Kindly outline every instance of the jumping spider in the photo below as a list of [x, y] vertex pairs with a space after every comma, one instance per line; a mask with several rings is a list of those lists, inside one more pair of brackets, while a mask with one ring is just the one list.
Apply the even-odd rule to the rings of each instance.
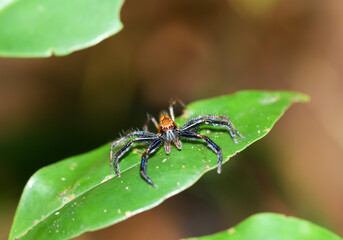
[[[170, 144], [173, 143], [179, 150], [183, 149], [179, 138], [200, 139], [207, 143], [207, 146], [218, 156], [217, 163], [218, 163], [217, 172], [221, 173], [222, 157], [222, 149], [206, 136], [200, 134], [196, 132], [198, 127], [203, 124], [207, 124], [215, 126], [226, 127], [228, 130], [235, 143], [237, 142], [236, 134], [243, 138], [245, 137], [238, 131], [230, 120], [228, 116], [222, 115], [201, 115], [191, 119], [181, 127], [176, 126], [173, 106], [178, 102], [184, 107], [184, 105], [178, 98], [169, 105], [169, 115], [166, 111], [162, 113], [158, 124], [155, 118], [149, 117], [148, 121], [144, 124], [143, 131], [134, 131], [113, 142], [111, 145], [110, 157], [111, 161], [111, 171], [113, 171], [113, 162], [115, 171], [118, 177], [120, 177], [119, 160], [132, 146], [136, 142], [150, 144], [142, 155], [140, 170], [140, 174], [143, 179], [156, 188], [158, 186], [146, 175], [147, 165], [147, 161], [150, 154], [155, 153], [164, 143], [165, 153], [170, 154]], [[147, 125], [150, 120], [152, 121], [158, 130], [157, 134], [148, 131]], [[132, 137], [134, 138], [126, 142], [124, 146], [114, 154], [114, 147]]]

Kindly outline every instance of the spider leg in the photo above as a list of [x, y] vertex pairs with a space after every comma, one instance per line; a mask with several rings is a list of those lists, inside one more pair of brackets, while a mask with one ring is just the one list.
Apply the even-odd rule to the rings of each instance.
[[158, 139], [155, 141], [150, 145], [148, 147], [144, 153], [143, 152], [142, 158], [140, 170], [141, 177], [150, 184], [156, 188], [158, 188], [159, 187], [155, 184], [153, 182], [147, 175], [146, 173], [147, 169], [147, 162], [149, 155], [157, 151], [161, 146], [162, 139]]
[[[231, 121], [227, 116], [211, 115], [202, 115], [204, 116], [199, 116], [188, 121], [181, 129], [181, 131], [188, 131], [193, 129], [197, 127], [202, 124], [207, 124], [215, 126], [219, 126], [228, 128], [230, 134], [233, 139], [234, 139], [235, 143], [237, 143], [236, 134], [240, 136], [241, 138], [245, 137], [239, 132]], [[223, 119], [223, 121], [219, 121], [218, 119]]]
[[185, 108], [185, 104], [178, 98], [175, 99], [170, 103], [169, 108], [170, 115], [173, 121], [175, 121], [175, 118], [173, 106], [177, 103], [178, 103], [184, 108]]
[[149, 114], [147, 114], [147, 118], [148, 118], [145, 123], [144, 122], [143, 129], [144, 131], [148, 131], [148, 125], [151, 120], [157, 129], [158, 129], [158, 124], [156, 120], [156, 119]]
[[196, 139], [201, 139], [206, 142], [208, 147], [215, 153], [216, 153], [218, 157], [217, 162], [218, 165], [217, 170], [218, 174], [222, 173], [221, 172], [222, 160], [223, 156], [222, 153], [222, 149], [217, 145], [209, 138], [206, 136], [202, 135], [198, 133], [192, 132], [180, 132], [180, 136], [182, 137]]
[[[150, 142], [159, 138], [155, 136], [156, 137], [138, 137], [129, 141], [119, 150], [118, 150], [114, 156], [113, 155], [113, 149], [111, 149], [111, 167], [111, 171], [113, 171], [113, 164], [117, 176], [120, 177], [120, 173], [119, 162], [121, 157], [130, 149], [134, 142], [139, 142], [143, 143]], [[112, 159], [112, 155], [113, 157]]]
[[156, 134], [150, 132], [144, 131], [135, 131], [130, 133], [125, 136], [124, 136], [113, 142], [112, 142], [111, 146], [110, 155], [111, 162], [112, 160], [114, 147], [125, 141], [131, 137], [156, 137]]
[[199, 120], [205, 119], [218, 120], [224, 120], [228, 122], [234, 129], [237, 133], [239, 135], [243, 138], [244, 138], [244, 136], [238, 132], [238, 131], [234, 125], [233, 123], [228, 116], [224, 115], [202, 115], [195, 117], [190, 120], [185, 124], [184, 124], [183, 128], [184, 128], [191, 125], [195, 122]]

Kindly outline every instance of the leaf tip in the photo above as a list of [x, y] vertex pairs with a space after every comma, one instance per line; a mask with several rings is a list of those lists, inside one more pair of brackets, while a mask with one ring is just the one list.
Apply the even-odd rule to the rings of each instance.
[[296, 93], [296, 94], [292, 100], [294, 102], [301, 102], [306, 103], [310, 101], [311, 99], [312, 98], [308, 95], [304, 93]]

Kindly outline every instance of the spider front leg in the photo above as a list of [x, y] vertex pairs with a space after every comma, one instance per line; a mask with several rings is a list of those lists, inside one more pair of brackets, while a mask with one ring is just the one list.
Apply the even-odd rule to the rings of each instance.
[[206, 136], [202, 135], [198, 133], [192, 132], [180, 132], [180, 136], [182, 137], [196, 139], [201, 139], [206, 142], [208, 147], [215, 153], [216, 153], [218, 157], [217, 162], [218, 166], [217, 167], [217, 171], [219, 175], [221, 172], [222, 161], [223, 157], [222, 153], [222, 149], [211, 140], [211, 139]]
[[128, 151], [129, 151], [132, 146], [134, 142], [139, 142], [144, 143], [153, 141], [157, 139], [159, 139], [155, 136], [153, 137], [138, 137], [129, 141], [119, 150], [116, 153], [113, 157], [112, 159], [112, 157], [113, 147], [111, 150], [111, 171], [113, 171], [113, 165], [114, 163], [114, 168], [117, 176], [120, 177], [120, 173], [119, 162], [121, 157]]
[[[231, 136], [234, 140], [235, 143], [239, 143], [236, 137], [236, 134], [240, 136], [241, 138], [245, 137], [239, 132], [231, 121], [227, 116], [223, 115], [224, 116], [218, 115], [201, 115], [188, 121], [181, 129], [183, 131], [188, 131], [197, 127], [202, 124], [208, 124], [208, 125], [225, 127], [228, 129]], [[219, 120], [217, 119], [222, 119], [224, 120]]]
[[156, 134], [145, 131], [135, 131], [130, 133], [125, 136], [124, 136], [113, 142], [112, 141], [110, 153], [110, 157], [111, 163], [113, 159], [113, 155], [114, 147], [129, 139], [131, 137], [155, 137], [156, 135]]
[[150, 122], [151, 121], [152, 121], [154, 125], [156, 128], [156, 129], [160, 128], [158, 126], [158, 124], [155, 118], [149, 114], [147, 114], [147, 118], [148, 118], [145, 123], [144, 122], [143, 129], [144, 131], [148, 131], [148, 125]]
[[185, 108], [185, 104], [178, 98], [177, 98], [171, 102], [169, 106], [169, 110], [170, 116], [171, 117], [174, 122], [175, 120], [175, 118], [173, 106], [177, 103], [178, 103], [184, 108]]
[[158, 139], [151, 144], [142, 155], [142, 158], [140, 170], [141, 177], [150, 184], [156, 188], [158, 188], [159, 187], [155, 184], [153, 182], [147, 175], [146, 173], [147, 169], [147, 162], [149, 155], [157, 151], [161, 146], [162, 139]]

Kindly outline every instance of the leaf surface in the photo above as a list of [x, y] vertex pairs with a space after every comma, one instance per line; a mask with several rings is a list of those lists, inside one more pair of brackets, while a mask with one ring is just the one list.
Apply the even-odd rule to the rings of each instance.
[[234, 227], [224, 231], [215, 234], [194, 238], [190, 238], [187, 240], [252, 240], [250, 239], [259, 240], [290, 240], [288, 239], [297, 240], [341, 240], [343, 239], [328, 230], [308, 221], [292, 217], [287, 217], [281, 214], [267, 213], [259, 213], [261, 214], [256, 214], [248, 218]]
[[74, 51], [94, 45], [106, 38], [116, 33], [122, 29], [122, 24], [120, 20], [120, 10], [124, 0], [57, 0], [0, 0], [0, 56], [9, 57], [47, 57], [53, 54], [58, 55], [66, 55]]
[[[86, 231], [90, 231], [106, 227], [126, 219], [131, 216], [151, 208], [194, 184], [203, 174], [216, 167], [217, 156], [200, 141], [184, 141], [182, 151], [177, 150], [173, 145], [170, 155], [165, 155], [163, 148], [149, 158], [148, 174], [159, 187], [157, 190], [141, 179], [139, 172], [140, 154], [135, 150], [129, 152], [120, 163], [121, 173], [121, 178], [117, 178], [110, 170], [109, 158], [110, 144], [105, 145], [97, 149], [87, 153], [69, 158], [38, 170], [29, 180], [24, 190], [19, 204], [11, 231], [10, 239], [64, 239], [76, 236]], [[251, 91], [243, 91], [235, 94], [197, 101], [188, 105], [184, 114], [176, 120], [179, 127], [191, 118], [203, 114], [213, 114], [228, 115], [241, 133], [245, 135], [244, 139], [238, 137], [239, 142], [235, 144], [226, 129], [215, 127], [204, 126], [200, 129], [200, 133], [207, 135], [223, 149], [224, 162], [228, 161], [231, 157], [267, 134], [275, 123], [292, 103], [309, 101], [305, 94], [287, 92]]]

